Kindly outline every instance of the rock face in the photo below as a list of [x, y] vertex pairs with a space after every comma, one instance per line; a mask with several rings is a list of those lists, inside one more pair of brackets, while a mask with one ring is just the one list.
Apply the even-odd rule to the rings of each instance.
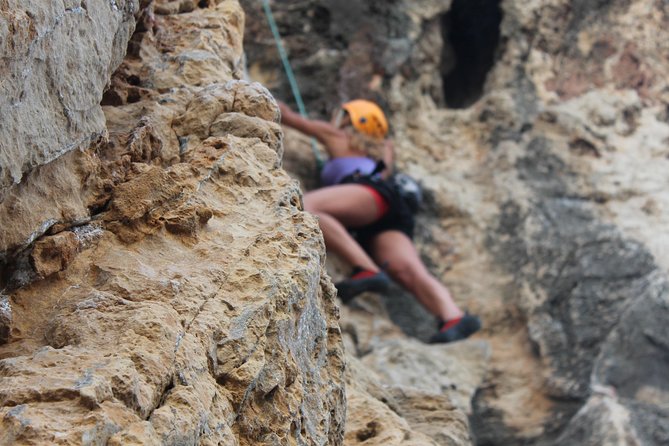
[[[309, 111], [325, 118], [340, 101], [362, 96], [377, 100], [390, 114], [399, 167], [422, 180], [426, 197], [415, 240], [429, 268], [447, 283], [459, 303], [482, 316], [486, 329], [474, 339], [448, 346], [427, 346], [405, 335], [426, 340], [434, 326], [428, 314], [398, 288], [386, 296], [362, 296], [341, 310], [326, 271], [325, 252], [316, 221], [301, 210], [300, 187], [316, 186], [308, 139], [280, 129], [278, 108], [267, 87], [284, 100], [290, 94], [259, 2], [224, 0], [88, 1], [0, 3], [4, 60], [0, 168], [0, 444], [209, 444], [244, 445], [324, 444], [373, 445], [562, 444], [661, 445], [669, 443], [669, 331], [669, 259], [667, 171], [669, 167], [669, 100], [666, 81], [669, 4], [660, 1], [498, 0], [409, 1], [287, 0], [272, 4]], [[342, 271], [330, 258], [327, 265], [334, 275]]]
[[[471, 411], [471, 400], [484, 375], [490, 349], [480, 340], [454, 347], [426, 346], [409, 340], [380, 312], [346, 308], [348, 325], [342, 338], [334, 289], [325, 271], [325, 251], [316, 221], [301, 210], [301, 188], [282, 170], [283, 138], [276, 101], [262, 85], [243, 80], [243, 13], [237, 1], [126, 3], [127, 33], [99, 25], [91, 48], [127, 48], [127, 55], [110, 80], [109, 75], [121, 60], [117, 57], [98, 78], [104, 82], [80, 91], [75, 81], [64, 78], [73, 96], [95, 98], [88, 114], [76, 115], [89, 121], [59, 129], [58, 114], [38, 104], [41, 126], [7, 128], [19, 142], [43, 131], [55, 135], [84, 135], [95, 127], [97, 137], [83, 136], [82, 143], [22, 167], [23, 181], [7, 187], [0, 201], [0, 221], [5, 229], [1, 240], [0, 349], [0, 444], [60, 443], [285, 445], [289, 444], [468, 445], [472, 443], [466, 413]], [[48, 58], [53, 71], [84, 77], [87, 72]], [[88, 17], [92, 2], [65, 5], [65, 13]], [[44, 49], [65, 44], [56, 33], [38, 38]], [[434, 367], [429, 385], [421, 382], [422, 368]], [[22, 147], [35, 160], [44, 154], [25, 143]], [[103, 8], [95, 11], [101, 20], [117, 17]], [[70, 16], [45, 16], [44, 21], [66, 22]], [[32, 17], [32, 4], [12, 12]], [[41, 88], [42, 94], [62, 95], [58, 88]], [[49, 72], [34, 82], [54, 83]], [[82, 52], [82, 64], [94, 63]], [[344, 339], [351, 353], [344, 355]], [[108, 3], [114, 12], [120, 3]]]
[[[35, 236], [24, 212], [2, 213], [15, 246], [28, 246], [19, 252], [5, 248], [8, 259], [0, 302], [0, 444], [339, 444], [343, 441], [345, 413], [344, 353], [334, 289], [324, 269], [324, 247], [316, 221], [302, 211], [300, 187], [281, 168], [282, 144], [276, 102], [262, 85], [241, 80], [244, 14], [236, 1], [143, 4], [125, 61], [115, 74], [103, 100], [106, 123], [94, 131], [109, 134], [84, 150], [71, 152], [38, 169], [40, 174], [15, 187], [3, 205], [32, 211], [37, 223], [65, 193], [79, 206], [47, 223]], [[65, 18], [43, 18], [55, 23], [100, 14], [113, 24], [136, 7], [133, 3], [90, 2], [73, 4]], [[98, 27], [99, 49], [125, 47], [131, 24], [126, 28]], [[97, 112], [109, 71], [96, 92], [89, 86], [76, 94], [93, 95]], [[78, 130], [88, 140], [94, 119]], [[40, 46], [57, 45], [40, 34]], [[121, 61], [111, 57], [106, 68], [110, 71]], [[49, 82], [46, 74], [34, 82]], [[66, 64], [58, 69], [77, 71]]]
[[347, 416], [344, 445], [471, 445], [472, 441], [467, 417], [472, 411], [471, 402], [486, 373], [490, 354], [488, 343], [480, 340], [467, 340], [451, 345], [427, 345], [407, 337], [389, 318], [380, 296], [368, 294], [356, 298], [355, 303], [342, 309], [341, 323], [347, 352]]
[[2, 53], [3, 67], [1, 72], [3, 83], [0, 112], [3, 118], [0, 130], [0, 201], [4, 200], [10, 186], [20, 183], [25, 174], [75, 149], [84, 149], [105, 133], [105, 120], [99, 102], [113, 72], [125, 56], [126, 46], [135, 27], [134, 15], [138, 9], [138, 0], [91, 0], [58, 1], [7, 0], [0, 5], [0, 31], [3, 43]]
[[[84, 172], [90, 159], [76, 153], [89, 147], [105, 136], [106, 128], [100, 101], [112, 74], [125, 56], [127, 44], [135, 28], [135, 14], [139, 6], [137, 0], [39, 1], [10, 0], [0, 3], [0, 38], [3, 42], [0, 56], [3, 60], [0, 102], [0, 224], [3, 228], [0, 238], [0, 269], [4, 269], [14, 256], [55, 224], [85, 219], [89, 213], [78, 196], [81, 185], [87, 183]], [[58, 200], [53, 199], [53, 188], [63, 191]], [[72, 172], [82, 172], [80, 177], [74, 178]]]
[[[541, 1], [366, 2], [315, 0], [274, 4], [275, 14], [310, 113], [326, 118], [339, 102], [361, 96], [377, 100], [390, 114], [399, 167], [422, 180], [427, 196], [416, 239], [429, 266], [449, 284], [457, 300], [483, 316], [492, 353], [487, 382], [475, 398], [472, 426], [477, 444], [665, 444], [669, 441], [667, 424], [669, 333], [659, 322], [669, 317], [669, 261], [666, 231], [669, 215], [667, 183], [669, 129], [666, 50], [669, 4], [652, 0], [599, 2], [569, 0]], [[243, 2], [249, 16], [247, 49], [250, 76], [264, 82], [284, 100], [291, 99], [285, 78], [276, 70], [277, 56], [260, 10], [250, 2]], [[424, 338], [425, 317], [402, 294], [388, 296], [388, 307], [407, 333]], [[288, 133], [285, 167], [307, 183], [314, 174], [295, 167], [310, 159], [307, 145]], [[489, 73], [475, 84], [487, 62], [477, 55], [494, 54]], [[477, 51], [478, 45], [498, 45]]]

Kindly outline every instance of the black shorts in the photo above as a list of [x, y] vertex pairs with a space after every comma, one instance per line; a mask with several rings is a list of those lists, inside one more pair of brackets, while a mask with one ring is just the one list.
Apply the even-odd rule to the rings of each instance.
[[412, 239], [415, 224], [412, 211], [407, 203], [400, 195], [393, 183], [382, 179], [378, 177], [374, 177], [355, 175], [351, 175], [343, 180], [341, 184], [359, 184], [371, 187], [381, 195], [389, 206], [388, 210], [380, 219], [373, 223], [359, 228], [349, 228], [349, 230], [361, 246], [365, 247], [376, 235], [388, 230], [397, 230], [402, 232]]

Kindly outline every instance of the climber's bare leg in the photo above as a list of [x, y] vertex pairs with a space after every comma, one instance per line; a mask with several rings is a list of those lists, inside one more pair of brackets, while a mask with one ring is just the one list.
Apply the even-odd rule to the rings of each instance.
[[378, 264], [387, 264], [387, 270], [392, 277], [419, 300], [431, 313], [446, 321], [462, 317], [464, 313], [453, 300], [448, 288], [435, 278], [427, 269], [420, 258], [411, 239], [404, 233], [395, 230], [391, 230], [380, 233], [372, 240], [370, 248], [374, 258]]
[[358, 266], [371, 271], [379, 271], [378, 267], [371, 258], [348, 232], [346, 227], [358, 227], [373, 223], [377, 218], [377, 204], [371, 192], [366, 187], [355, 184], [346, 184], [327, 187], [308, 192], [304, 196], [304, 204], [305, 210], [319, 217], [319, 222], [327, 248], [336, 253], [353, 266]]

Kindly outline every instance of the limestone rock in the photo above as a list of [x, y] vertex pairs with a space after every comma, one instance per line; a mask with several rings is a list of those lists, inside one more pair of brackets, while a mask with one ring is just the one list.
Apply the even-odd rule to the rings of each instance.
[[490, 355], [489, 348], [485, 342], [470, 340], [448, 345], [427, 345], [411, 340], [393, 340], [380, 345], [362, 359], [363, 363], [376, 372], [386, 384], [415, 389], [431, 395], [448, 395], [455, 406], [466, 413], [471, 413], [470, 403], [476, 390], [481, 384], [485, 376], [487, 363]]
[[[47, 177], [35, 177], [12, 190], [14, 209], [28, 209], [32, 202], [59, 213], [53, 197], [71, 191], [79, 206], [35, 231], [28, 225], [11, 233], [13, 246], [27, 247], [19, 257], [10, 257], [13, 284], [0, 299], [0, 334], [5, 338], [0, 346], [0, 443], [218, 444], [341, 444], [345, 432], [344, 355], [334, 289], [324, 270], [324, 245], [315, 220], [302, 211], [299, 186], [281, 168], [281, 137], [275, 121], [279, 109], [265, 88], [235, 78], [241, 55], [242, 11], [234, 0], [208, 4], [180, 3], [179, 14], [164, 15], [173, 10], [144, 2], [128, 56], [110, 84], [127, 92], [106, 96], [105, 113], [109, 137], [88, 150], [71, 152], [42, 168]], [[29, 213], [3, 213], [3, 219], [17, 227], [44, 217], [38, 208]], [[153, 73], [138, 92], [134, 74]], [[54, 192], [45, 186], [59, 187], [58, 178], [69, 186]]]
[[[188, 85], [205, 87], [225, 80], [241, 78], [243, 68], [242, 64], [244, 19], [244, 14], [236, 1], [228, 0], [202, 3], [187, 0], [173, 2], [159, 1], [155, 2], [155, 11], [159, 14], [149, 20], [148, 26], [152, 28], [136, 38], [140, 40], [153, 41], [153, 44], [140, 44], [137, 50], [144, 63], [135, 72], [132, 60], [127, 60], [121, 68], [120, 84], [134, 83], [137, 87], [163, 91]], [[176, 12], [171, 5], [178, 5]]]
[[[486, 382], [474, 398], [472, 426], [478, 444], [663, 444], [666, 440], [665, 412], [666, 376], [657, 372], [666, 368], [667, 334], [656, 322], [665, 313], [669, 267], [666, 230], [669, 214], [667, 139], [669, 135], [666, 47], [669, 11], [666, 3], [651, 0], [599, 2], [575, 1], [364, 2], [312, 0], [300, 3], [299, 14], [290, 0], [275, 5], [275, 13], [310, 115], [327, 119], [341, 101], [362, 97], [376, 100], [388, 113], [396, 149], [397, 167], [421, 179], [426, 197], [423, 214], [417, 218], [416, 243], [428, 267], [449, 286], [457, 302], [483, 317], [484, 334], [492, 347]], [[288, 84], [276, 69], [276, 52], [258, 6], [244, 1], [249, 13], [247, 32], [267, 37], [247, 42], [251, 78], [263, 80], [280, 98], [290, 101]], [[411, 334], [422, 338], [431, 324], [406, 295], [388, 298], [390, 316]], [[310, 188], [316, 174], [304, 170], [307, 142], [286, 132], [286, 166]], [[369, 325], [345, 330], [362, 334], [364, 353], [380, 343], [367, 335]], [[463, 95], [457, 109], [449, 106], [449, 95]], [[613, 389], [613, 398], [596, 397], [601, 387]], [[486, 73], [479, 55], [492, 54]], [[459, 69], [459, 82], [448, 82]]]
[[34, 169], [36, 174], [28, 175], [22, 183], [10, 188], [4, 199], [0, 204], [0, 222], [5, 229], [0, 236], [0, 265], [9, 269], [14, 258], [30, 246], [35, 240], [54, 228], [83, 223], [90, 219], [87, 196], [90, 190], [96, 188], [99, 180], [92, 175], [98, 171], [99, 161], [93, 151], [82, 152], [78, 150], [67, 153], [49, 164]]
[[445, 394], [426, 393], [422, 391], [405, 387], [395, 387], [392, 394], [397, 405], [401, 408], [400, 413], [409, 423], [413, 429], [424, 434], [433, 440], [436, 444], [449, 446], [474, 444], [469, 432], [469, 424], [465, 413], [455, 406], [449, 397]]
[[[4, 229], [0, 237], [0, 268], [5, 269], [12, 259], [53, 226], [63, 222], [69, 225], [87, 219], [90, 213], [81, 191], [87, 187], [96, 168], [97, 161], [91, 152], [81, 152], [96, 145], [106, 136], [105, 117], [100, 106], [100, 100], [112, 74], [122, 61], [135, 26], [135, 16], [139, 4], [137, 0], [106, 1], [102, 0], [84, 1], [57, 1], [45, 3], [40, 1], [8, 1], [0, 9], [0, 35], [7, 44], [3, 48], [3, 93], [0, 99], [0, 114], [3, 118], [0, 130], [0, 223]], [[60, 194], [56, 200], [54, 190]]]
[[414, 444], [419, 445], [472, 445], [466, 415], [453, 405], [448, 395], [431, 393], [420, 389], [403, 386], [401, 382], [392, 382], [382, 379], [371, 369], [354, 357], [347, 356], [347, 408], [348, 414], [344, 444], [349, 445], [365, 444], [394, 445]]
[[343, 444], [350, 445], [368, 444], [373, 445], [434, 445], [438, 444], [425, 434], [412, 430], [407, 421], [392, 411], [385, 405], [377, 400], [361, 395], [355, 388], [347, 391], [349, 417], [347, 423], [347, 432]]
[[350, 341], [349, 351], [359, 357], [363, 357], [387, 342], [394, 340], [406, 339], [405, 335], [399, 327], [391, 322], [389, 315], [383, 302], [378, 295], [367, 293], [355, 298], [355, 307], [343, 306], [341, 310], [341, 326], [343, 332]]
[[[203, 139], [209, 136], [215, 136], [216, 132], [226, 134], [226, 117], [228, 113], [235, 112], [244, 117], [236, 120], [237, 126], [245, 124], [247, 130], [265, 126], [267, 121], [275, 121], [279, 119], [278, 109], [270, 93], [261, 85], [257, 83], [250, 84], [242, 81], [231, 81], [224, 84], [214, 84], [198, 92], [188, 105], [185, 116], [176, 119], [176, 131], [180, 134], [195, 135]], [[272, 142], [275, 149], [279, 150], [279, 139], [277, 135], [279, 129], [275, 125], [273, 139], [269, 139], [265, 142]], [[229, 123], [227, 129], [233, 129]], [[233, 115], [227, 119], [235, 119]], [[244, 136], [251, 136], [247, 132]]]
[[378, 101], [389, 114], [400, 169], [420, 178], [425, 191], [424, 213], [417, 218], [416, 244], [429, 269], [449, 286], [458, 304], [483, 317], [484, 330], [473, 339], [451, 346], [428, 346], [405, 338], [403, 331], [424, 339], [434, 322], [408, 295], [362, 296], [339, 316], [316, 221], [301, 211], [300, 186], [281, 169], [282, 162], [307, 190], [317, 183], [309, 140], [280, 130], [274, 94], [289, 101], [290, 93], [259, 3], [244, 1], [247, 18], [234, 0], [5, 2], [0, 8], [0, 33], [4, 46], [0, 183], [0, 443], [219, 444], [472, 444], [466, 412], [477, 444], [667, 444], [667, 418], [667, 302], [669, 195], [667, 191], [669, 120], [666, 76], [669, 5], [655, 0], [596, 2], [559, 0], [367, 2], [348, 0], [288, 0], [272, 4], [310, 114], [327, 119], [340, 101], [362, 96]]
[[75, 149], [84, 149], [105, 133], [104, 117], [100, 105], [102, 94], [113, 72], [123, 59], [127, 45], [135, 26], [134, 14], [138, 11], [138, 0], [123, 0], [111, 2], [103, 0], [41, 2], [9, 0], [0, 9], [0, 31], [3, 42], [3, 93], [0, 104], [0, 115], [4, 116], [0, 135], [0, 202], [5, 200], [8, 188], [20, 182], [25, 174]]
[[556, 440], [556, 444], [593, 444], [610, 445], [656, 443], [650, 438], [646, 440], [634, 427], [630, 413], [620, 402], [608, 395], [593, 395], [575, 416], [563, 434]]
[[43, 277], [48, 276], [56, 272], [64, 270], [73, 260], [79, 249], [79, 244], [76, 235], [70, 231], [65, 231], [53, 236], [40, 239], [34, 246], [31, 256], [34, 268], [37, 274]]
[[379, 296], [369, 293], [357, 297], [350, 306], [342, 308], [341, 326], [347, 341], [347, 420], [345, 444], [432, 444], [467, 445], [472, 444], [467, 416], [471, 411], [470, 404], [473, 394], [484, 378], [489, 356], [489, 347], [485, 342], [472, 340], [448, 346], [423, 344], [406, 336], [390, 321]]

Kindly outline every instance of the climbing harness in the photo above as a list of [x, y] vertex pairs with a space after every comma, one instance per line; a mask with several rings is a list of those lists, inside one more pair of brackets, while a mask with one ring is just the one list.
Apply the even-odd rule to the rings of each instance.
[[405, 200], [413, 212], [416, 212], [419, 208], [423, 200], [423, 195], [421, 185], [409, 175], [402, 173], [396, 173], [390, 178], [401, 197]]
[[[305, 107], [298, 87], [297, 82], [289, 62], [287, 54], [283, 46], [279, 32], [270, 7], [269, 0], [263, 0], [263, 8], [267, 18], [272, 33], [287, 77], [300, 114], [302, 117], [307, 118]], [[322, 169], [324, 163], [322, 157], [314, 139], [312, 137], [311, 142], [312, 150], [315, 158], [318, 172]]]

